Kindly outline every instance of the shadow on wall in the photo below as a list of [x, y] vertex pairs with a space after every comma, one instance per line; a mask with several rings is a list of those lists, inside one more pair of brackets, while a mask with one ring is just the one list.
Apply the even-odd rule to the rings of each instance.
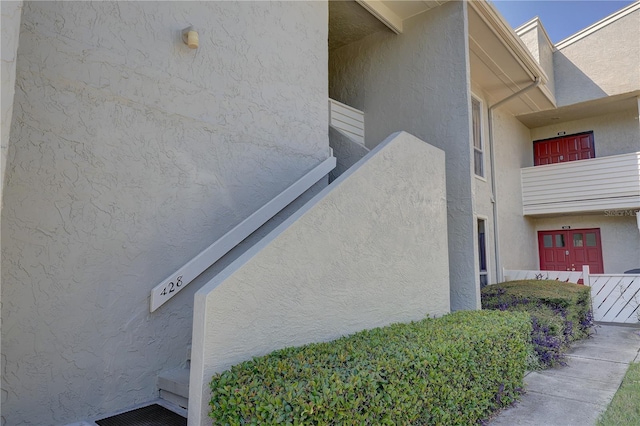
[[353, 165], [366, 155], [370, 151], [366, 147], [352, 140], [337, 130], [329, 126], [329, 144], [332, 149], [337, 160], [336, 168], [329, 173], [329, 182], [332, 182]]
[[554, 69], [557, 106], [559, 107], [586, 101], [605, 97], [609, 96], [606, 92], [560, 51], [556, 51], [553, 58], [554, 62]]

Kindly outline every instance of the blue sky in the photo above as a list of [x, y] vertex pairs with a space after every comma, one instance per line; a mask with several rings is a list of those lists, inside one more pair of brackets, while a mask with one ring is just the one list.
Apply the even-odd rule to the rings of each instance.
[[540, 18], [551, 39], [554, 44], [575, 33], [587, 27], [612, 13], [621, 9], [635, 1], [628, 1], [611, 0], [571, 1], [541, 0], [534, 1], [527, 0], [492, 0], [494, 4], [514, 29], [536, 16]]

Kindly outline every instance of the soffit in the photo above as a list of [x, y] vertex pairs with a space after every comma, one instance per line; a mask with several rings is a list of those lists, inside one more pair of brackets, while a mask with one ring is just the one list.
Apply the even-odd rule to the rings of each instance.
[[431, 1], [424, 1], [420, 0], [412, 1], [402, 1], [384, 0], [379, 2], [383, 4], [388, 8], [402, 20], [410, 18], [442, 4], [449, 0]]
[[343, 46], [359, 40], [371, 34], [381, 31], [389, 31], [389, 29], [379, 20], [355, 1], [329, 1], [329, 22], [328, 41], [329, 51], [332, 51]]
[[524, 45], [520, 46], [519, 40], [515, 41], [516, 35], [506, 34], [506, 31], [514, 32], [509, 27], [508, 31], [500, 15], [491, 16], [497, 23], [490, 20], [486, 15], [487, 11], [491, 12], [490, 7], [483, 8], [468, 7], [469, 25], [469, 52], [471, 79], [475, 86], [479, 86], [488, 98], [489, 104], [493, 104], [526, 87], [534, 81], [535, 76], [540, 76], [543, 82], [540, 86], [505, 104], [503, 108], [507, 109], [515, 115], [531, 113], [556, 107], [555, 100], [546, 85], [546, 75], [530, 56]]
[[591, 101], [558, 108], [556, 109], [518, 116], [517, 118], [526, 126], [530, 128], [535, 128], [557, 123], [565, 122], [629, 110], [638, 108], [638, 102], [637, 97], [640, 96], [640, 91], [615, 96], [611, 96]]
[[329, 51], [357, 41], [375, 32], [392, 30], [397, 33], [402, 33], [403, 21], [440, 5], [450, 0], [435, 0], [431, 1], [417, 0], [412, 1], [374, 0], [330, 0], [329, 5]]

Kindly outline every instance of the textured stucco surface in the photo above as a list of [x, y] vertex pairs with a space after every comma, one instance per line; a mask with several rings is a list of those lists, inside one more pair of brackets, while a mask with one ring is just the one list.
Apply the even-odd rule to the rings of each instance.
[[330, 180], [334, 180], [368, 153], [370, 151], [366, 147], [352, 140], [339, 131], [331, 127], [329, 129], [329, 142], [337, 161], [336, 167], [330, 174]]
[[479, 289], [475, 278], [472, 191], [472, 178], [470, 134], [470, 106], [467, 13], [466, 2], [448, 2], [403, 22], [403, 34], [379, 32], [331, 52], [329, 60], [330, 84], [330, 97], [366, 112], [365, 140], [368, 147], [372, 148], [392, 132], [405, 130], [446, 152], [448, 220], [449, 228], [449, 250], [451, 285], [451, 308], [455, 309], [479, 309]]
[[330, 51], [358, 40], [374, 32], [383, 31], [387, 32], [391, 31], [387, 26], [354, 0], [345, 0], [341, 1], [329, 1], [329, 36], [328, 43]]
[[640, 90], [640, 26], [640, 9], [628, 15], [623, 17], [587, 36], [554, 52], [554, 68], [557, 105], [562, 106], [619, 94]]
[[[638, 228], [635, 213], [629, 210], [616, 210], [612, 211], [606, 211], [596, 215], [572, 216], [567, 216], [552, 218], [536, 218], [534, 223], [537, 239], [537, 231], [560, 229], [564, 226], [570, 226], [572, 230], [592, 228], [600, 228], [604, 268], [604, 272], [614, 274], [623, 272], [630, 269], [640, 268], [640, 232]], [[536, 264], [539, 266], [539, 257]]]
[[189, 425], [197, 425], [207, 416], [209, 395], [208, 383], [212, 374], [224, 370], [237, 363], [282, 347], [328, 340], [363, 329], [422, 318], [427, 314], [440, 315], [449, 312], [449, 272], [447, 254], [447, 227], [444, 153], [405, 132], [390, 137], [344, 174], [196, 294], [189, 408]]
[[500, 234], [501, 267], [509, 269], [533, 269], [537, 263], [537, 242], [531, 219], [523, 216], [520, 168], [533, 166], [532, 149], [529, 129], [509, 113], [501, 109], [494, 111], [494, 120], [496, 175], [497, 179], [498, 215]]
[[2, 1], [0, 4], [1, 26], [1, 69], [0, 73], [1, 79], [1, 103], [0, 101], [1, 111], [0, 160], [0, 207], [2, 204], [2, 197], [6, 167], [6, 162], [13, 108], [13, 103], [15, 90], [16, 62], [20, 27], [22, 8], [22, 1]]
[[[495, 266], [494, 239], [495, 232], [493, 226], [493, 211], [491, 191], [490, 149], [488, 137], [488, 121], [486, 95], [480, 86], [472, 80], [471, 84], [473, 96], [481, 102], [481, 135], [483, 146], [483, 157], [484, 177], [474, 176], [472, 187], [474, 220], [474, 235], [477, 235], [477, 219], [482, 219], [486, 220], [486, 245], [487, 262], [489, 282], [495, 282], [496, 277]], [[474, 264], [476, 271], [476, 278], [479, 286], [479, 254], [478, 241], [477, 237], [474, 237]]]
[[547, 86], [551, 92], [555, 97], [555, 78], [554, 63], [553, 59], [554, 55], [554, 48], [549, 39], [541, 28], [537, 32], [539, 49], [539, 57], [538, 61], [548, 78]]
[[[522, 204], [520, 174], [520, 168], [532, 165], [530, 130], [503, 107], [493, 111], [493, 125], [496, 172], [496, 196], [498, 203], [499, 237], [501, 267], [512, 269], [533, 269], [536, 264], [537, 254], [532, 223], [530, 219], [522, 215]], [[493, 221], [493, 209], [491, 193], [490, 149], [488, 138], [488, 130], [487, 97], [480, 86], [472, 82], [473, 95], [482, 101], [485, 172], [486, 179], [475, 178], [473, 189], [475, 215], [487, 220], [488, 232], [486, 241], [490, 282], [496, 282], [500, 274], [496, 269]]]
[[[594, 131], [594, 138], [596, 157], [601, 157], [628, 153], [640, 151], [640, 127], [638, 121], [638, 109], [634, 107], [625, 110], [613, 113], [555, 124], [531, 129], [531, 135], [532, 141], [556, 137], [560, 131], [568, 135], [590, 131]], [[531, 161], [530, 165], [533, 165], [533, 150], [531, 146], [530, 155]]]
[[518, 35], [534, 58], [539, 62], [539, 55], [540, 51], [539, 46], [538, 31], [538, 27], [531, 27], [528, 31], [520, 33]]
[[541, 22], [537, 19], [535, 25], [531, 26], [526, 32], [519, 33], [519, 36], [534, 58], [541, 66], [548, 78], [546, 85], [548, 87], [552, 94], [555, 94], [555, 80], [553, 64], [553, 47], [545, 32], [541, 27]]
[[[186, 344], [191, 340], [192, 298], [199, 285], [195, 282], [155, 313], [148, 313], [150, 289], [275, 195], [327, 157], [327, 4], [319, 2], [272, 3], [260, 2], [28, 2], [24, 4], [16, 73], [16, 90], [2, 211], [2, 357], [3, 369], [2, 416], [7, 425], [62, 424], [130, 406], [156, 397], [156, 373], [184, 362]], [[191, 23], [200, 32], [200, 49], [190, 50], [181, 42], [180, 31]]]

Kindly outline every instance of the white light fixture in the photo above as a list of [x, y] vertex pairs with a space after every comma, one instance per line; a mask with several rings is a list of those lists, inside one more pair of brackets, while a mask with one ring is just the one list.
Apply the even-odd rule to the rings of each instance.
[[182, 31], [182, 38], [185, 44], [191, 49], [197, 49], [199, 46], [199, 39], [198, 32], [194, 30], [192, 26], [189, 26]]

